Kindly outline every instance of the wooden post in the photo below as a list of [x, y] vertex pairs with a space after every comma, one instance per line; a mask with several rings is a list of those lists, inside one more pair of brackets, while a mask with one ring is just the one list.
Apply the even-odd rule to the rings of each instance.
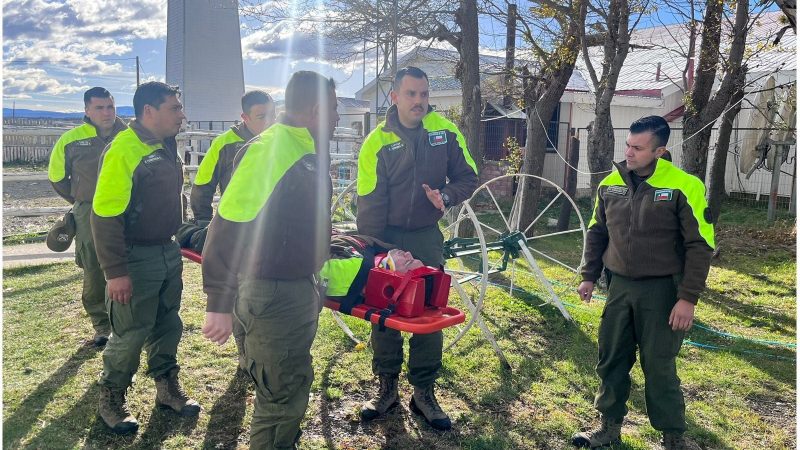
[[[579, 163], [580, 143], [575, 132], [575, 128], [570, 128], [570, 138], [568, 148], [567, 160], [570, 164], [566, 168], [567, 171], [564, 183], [564, 189], [569, 197], [574, 198], [577, 187], [577, 173], [576, 169]], [[563, 231], [568, 230], [572, 207], [571, 203], [565, 198], [562, 203], [557, 226], [557, 231]]]
[[781, 168], [784, 153], [787, 149], [787, 146], [782, 143], [779, 144], [773, 143], [775, 149], [773, 157], [773, 161], [771, 183], [769, 200], [768, 205], [768, 223], [773, 224], [776, 218], [777, 201]]

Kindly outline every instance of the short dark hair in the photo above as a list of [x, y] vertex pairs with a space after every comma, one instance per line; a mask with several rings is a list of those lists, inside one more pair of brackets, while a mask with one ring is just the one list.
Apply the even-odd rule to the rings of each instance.
[[412, 66], [407, 66], [397, 71], [393, 83], [393, 90], [397, 90], [400, 87], [402, 80], [405, 76], [409, 76], [420, 79], [424, 79], [428, 82], [428, 77], [424, 71], [416, 67]]
[[180, 97], [180, 89], [176, 86], [172, 86], [162, 82], [155, 81], [151, 81], [142, 84], [136, 88], [133, 98], [133, 103], [135, 115], [137, 119], [141, 118], [145, 105], [149, 105], [158, 109], [161, 104], [165, 102], [167, 97], [173, 96]]
[[327, 78], [317, 72], [311, 71], [298, 71], [293, 74], [288, 83], [285, 94], [285, 109], [287, 113], [297, 113], [304, 112], [320, 102], [320, 97], [327, 101], [327, 98], [322, 96], [330, 92], [335, 92], [336, 85], [333, 78]]
[[106, 88], [100, 87], [94, 87], [84, 92], [84, 98], [83, 96], [85, 106], [88, 106], [90, 103], [92, 98], [113, 98], [110, 92]]
[[670, 129], [666, 120], [660, 116], [647, 116], [634, 121], [630, 126], [629, 130], [631, 134], [637, 134], [645, 132], [651, 132], [656, 139], [657, 148], [666, 146], [670, 136]]
[[261, 90], [253, 90], [247, 92], [242, 96], [241, 101], [242, 110], [245, 114], [249, 114], [250, 110], [254, 105], [261, 104], [265, 104], [272, 103], [273, 101], [272, 97], [267, 93]]

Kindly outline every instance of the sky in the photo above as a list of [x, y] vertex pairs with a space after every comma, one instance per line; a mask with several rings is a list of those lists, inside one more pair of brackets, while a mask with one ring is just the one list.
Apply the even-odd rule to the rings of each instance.
[[[104, 86], [112, 92], [118, 106], [131, 106], [136, 83], [135, 56], [140, 57], [141, 81], [157, 80], [164, 81], [167, 13], [167, 0], [5, 0], [3, 4], [3, 106], [56, 111], [79, 111], [83, 109], [82, 92], [93, 86]], [[337, 95], [352, 97], [363, 84], [374, 78], [375, 62], [368, 57], [365, 71], [360, 58], [347, 65], [334, 64], [318, 58], [317, 38], [285, 23], [258, 27], [255, 23], [242, 18], [241, 29], [245, 89], [264, 89], [278, 99], [282, 99], [285, 74], [304, 69], [318, 71], [337, 80]], [[482, 19], [480, 23], [482, 52], [488, 52], [504, 48], [506, 33], [502, 24]], [[292, 48], [291, 57], [286, 57], [288, 48]]]
[[[167, 0], [11, 0], [3, 2], [3, 106], [58, 111], [79, 111], [83, 109], [82, 94], [88, 88], [99, 85], [111, 90], [119, 106], [131, 105], [136, 84], [135, 57], [140, 57], [141, 81], [157, 80], [165, 81]], [[363, 85], [364, 69], [360, 60], [345, 67], [316, 59], [315, 37], [303, 33], [285, 24], [259, 28], [243, 19], [241, 28], [245, 89], [263, 88], [278, 99], [282, 98], [285, 84], [282, 74], [305, 69], [316, 70], [334, 78], [338, 83], [337, 95], [352, 97]], [[374, 61], [367, 61], [366, 82], [374, 78]], [[282, 56], [289, 45], [294, 49], [292, 59]]]
[[[167, 0], [5, 0], [3, 4], [3, 107], [10, 107], [58, 111], [79, 111], [83, 109], [82, 92], [93, 86], [104, 86], [112, 92], [118, 106], [131, 106], [136, 83], [135, 56], [140, 57], [141, 81], [165, 80]], [[285, 83], [284, 74], [300, 70], [316, 70], [337, 80], [337, 95], [353, 97], [356, 91], [375, 76], [374, 50], [368, 55], [365, 68], [361, 57], [347, 65], [334, 64], [317, 58], [317, 38], [286, 24], [263, 26], [241, 17], [241, 31], [245, 89], [264, 89], [278, 99], [282, 99]], [[484, 52], [505, 48], [505, 25], [481, 20], [481, 44]], [[293, 57], [284, 56], [290, 46]]]

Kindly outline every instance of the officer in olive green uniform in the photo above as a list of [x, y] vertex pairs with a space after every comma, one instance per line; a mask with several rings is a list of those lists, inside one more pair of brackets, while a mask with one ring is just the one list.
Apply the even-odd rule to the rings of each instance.
[[[436, 267], [443, 264], [443, 238], [438, 222], [446, 208], [460, 203], [470, 197], [478, 184], [477, 168], [467, 149], [465, 139], [454, 124], [430, 108], [428, 103], [429, 85], [426, 74], [418, 68], [408, 67], [397, 72], [391, 95], [393, 104], [387, 112], [386, 120], [367, 136], [359, 154], [357, 227], [360, 234], [372, 236], [410, 252], [425, 264]], [[415, 388], [410, 405], [412, 410], [423, 415], [427, 422], [437, 429], [450, 429], [450, 418], [440, 409], [432, 388], [442, 364], [443, 333], [439, 332], [427, 334], [414, 334], [409, 341], [408, 379]], [[403, 339], [399, 331], [388, 329], [381, 331], [374, 325], [371, 336], [373, 351], [373, 372], [379, 376], [380, 388], [378, 396], [365, 404], [361, 414], [363, 420], [371, 420], [398, 404], [397, 380], [403, 361]]]
[[232, 176], [234, 159], [239, 150], [254, 137], [261, 133], [275, 122], [275, 105], [270, 95], [263, 91], [255, 90], [244, 94], [241, 99], [242, 111], [242, 122], [234, 126], [214, 139], [200, 164], [191, 190], [190, 203], [194, 220], [199, 221], [210, 221], [213, 215], [212, 203], [218, 184], [221, 195], [225, 192]]
[[71, 204], [76, 226], [75, 246], [76, 264], [84, 270], [83, 289], [81, 299], [95, 331], [93, 342], [96, 347], [103, 347], [106, 343], [111, 330], [104, 301], [105, 279], [97, 259], [94, 242], [91, 235], [90, 216], [97, 178], [97, 169], [101, 153], [106, 146], [118, 133], [126, 128], [125, 124], [116, 116], [114, 100], [109, 91], [101, 87], [94, 87], [84, 93], [85, 112], [84, 123], [61, 136], [51, 152], [48, 170], [48, 177], [57, 193]]
[[625, 161], [615, 165], [616, 169], [600, 183], [593, 215], [589, 225], [579, 295], [588, 302], [604, 265], [610, 278], [607, 302], [603, 312], [598, 336], [599, 358], [597, 369], [601, 382], [594, 406], [603, 415], [600, 428], [573, 435], [573, 446], [595, 448], [619, 441], [631, 385], [629, 373], [635, 361], [637, 346], [645, 379], [646, 407], [652, 426], [663, 433], [663, 446], [668, 449], [686, 449], [683, 433], [686, 429], [684, 401], [676, 371], [676, 359], [685, 333], [692, 325], [695, 305], [705, 285], [714, 246], [714, 233], [705, 199], [705, 187], [699, 179], [684, 172], [662, 158], [670, 132], [667, 122], [659, 116], [649, 116], [632, 123], [626, 143]]
[[[270, 95], [263, 91], [255, 90], [244, 94], [241, 99], [242, 109], [242, 123], [233, 126], [227, 131], [214, 139], [200, 164], [191, 190], [190, 203], [195, 223], [205, 226], [212, 218], [212, 200], [219, 184], [220, 194], [224, 194], [233, 172], [235, 156], [242, 147], [254, 137], [258, 135], [274, 123], [275, 119], [275, 105]], [[246, 370], [244, 358], [244, 331], [239, 322], [235, 320], [233, 333], [238, 352], [240, 370]]]
[[133, 98], [136, 119], [131, 121], [129, 129], [120, 133], [102, 155], [91, 221], [99, 261], [107, 280], [107, 306], [112, 326], [112, 333], [103, 356], [104, 366], [101, 381], [100, 416], [115, 433], [135, 432], [139, 424], [129, 411], [126, 400], [126, 392], [138, 367], [142, 349], [146, 349], [148, 360], [148, 375], [156, 379], [156, 404], [187, 416], [199, 414], [200, 406], [184, 393], [178, 381], [176, 355], [183, 328], [179, 314], [182, 288], [182, 262], [179, 248], [172, 238], [181, 223], [183, 172], [175, 139], [184, 118], [178, 89], [160, 82], [149, 82], [138, 87]]
[[256, 386], [256, 399], [251, 428], [251, 449], [294, 448], [300, 435], [300, 425], [308, 404], [313, 372], [310, 350], [318, 325], [318, 316], [322, 306], [315, 277], [328, 255], [331, 235], [330, 216], [331, 182], [329, 172], [328, 145], [338, 118], [334, 82], [314, 72], [302, 71], [292, 75], [286, 90], [286, 115], [242, 149], [237, 157], [237, 166], [209, 228], [203, 252], [203, 282], [208, 301], [204, 336], [222, 345], [231, 334], [233, 317], [242, 322], [246, 332], [245, 349], [246, 367]]

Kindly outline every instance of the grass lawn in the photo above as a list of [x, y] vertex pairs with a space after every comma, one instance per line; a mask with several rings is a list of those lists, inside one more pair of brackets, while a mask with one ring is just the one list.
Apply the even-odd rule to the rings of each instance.
[[[572, 292], [576, 280], [552, 265], [541, 263], [576, 322], [567, 322], [553, 306], [544, 303], [547, 297], [539, 285], [520, 268], [493, 276], [492, 282], [500, 286], [514, 282], [515, 296], [502, 287], [491, 287], [485, 301], [486, 321], [513, 368], [506, 371], [476, 327], [445, 356], [437, 397], [454, 420], [453, 432], [435, 433], [408, 409], [411, 387], [401, 378], [402, 407], [366, 426], [358, 422], [358, 406], [376, 388], [370, 372], [371, 349], [357, 351], [326, 310], [321, 314], [320, 328], [313, 348], [316, 377], [304, 426], [302, 448], [489, 449], [569, 449], [569, 437], [577, 428], [599, 422], [591, 403], [598, 383], [594, 370], [597, 356], [596, 340], [603, 294], [586, 306]], [[223, 449], [246, 448], [253, 405], [252, 386], [235, 372], [234, 342], [218, 347], [203, 338], [200, 330], [205, 315], [199, 265], [185, 263], [182, 317], [185, 329], [178, 356], [184, 388], [204, 406], [198, 419], [183, 419], [154, 408], [154, 386], [141, 369], [129, 394], [130, 406], [142, 425], [137, 436], [119, 437], [108, 432], [96, 414], [101, 353], [84, 344], [92, 330], [80, 304], [81, 272], [71, 263], [5, 270], [3, 286], [3, 448], [196, 448]], [[719, 228], [720, 256], [714, 260], [707, 291], [697, 310], [697, 325], [688, 335], [677, 362], [687, 403], [688, 436], [699, 449], [778, 449], [795, 447], [796, 349], [782, 344], [796, 342], [796, 275], [794, 221], [786, 220], [769, 229], [753, 218], [766, 216], [762, 210], [747, 210], [738, 204], [727, 207]], [[621, 449], [656, 449], [660, 435], [650, 426], [645, 413], [642, 372], [637, 365], [633, 372], [633, 389]], [[366, 333], [366, 322], [349, 321], [358, 333]], [[446, 339], [454, 336], [456, 330], [446, 330]]]

